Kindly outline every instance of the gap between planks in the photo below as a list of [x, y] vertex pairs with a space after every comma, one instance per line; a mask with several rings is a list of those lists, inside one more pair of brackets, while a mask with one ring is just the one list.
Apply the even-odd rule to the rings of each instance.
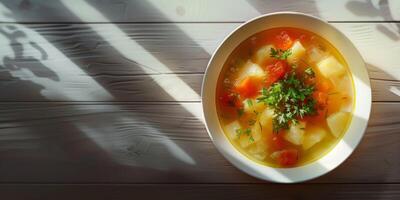
[[[236, 24], [242, 24], [252, 19], [250, 19], [246, 21], [191, 21], [175, 21], [177, 22], [169, 21], [160, 21], [138, 22], [85, 22], [79, 21], [81, 22], [50, 22], [52, 21], [46, 22], [33, 22], [35, 21], [27, 22], [14, 22], [0, 21], [0, 24], [12, 24], [31, 25], [29, 24], [36, 25], [34, 24], [42, 25], [46, 25], [47, 24], [52, 25], [57, 24], [66, 25], [83, 24], [81, 25], [90, 24], [122, 24], [120, 25], [127, 24]], [[327, 20], [329, 21], [323, 20], [329, 23], [342, 23], [340, 24], [349, 23], [400, 23], [400, 21], [396, 20], [388, 20], [376, 21], [372, 20], [368, 21], [355, 21], [349, 20], [343, 21], [339, 21], [333, 20], [335, 21]]]

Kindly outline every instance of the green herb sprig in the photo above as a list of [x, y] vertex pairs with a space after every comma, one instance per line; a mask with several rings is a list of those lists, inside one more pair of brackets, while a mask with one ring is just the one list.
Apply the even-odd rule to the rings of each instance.
[[275, 133], [279, 132], [282, 129], [288, 129], [291, 122], [292, 123], [297, 123], [299, 118], [300, 119], [308, 115], [312, 115], [316, 112], [315, 107], [316, 102], [313, 98], [312, 95], [314, 91], [314, 85], [306, 85], [301, 79], [297, 77], [295, 71], [291, 71], [285, 75], [284, 79], [281, 80], [275, 83], [268, 88], [262, 88], [262, 96], [257, 99], [258, 102], [263, 102], [269, 106], [274, 110], [273, 125], [273, 129]]
[[275, 59], [281, 60], [285, 60], [292, 54], [291, 49], [284, 50], [280, 49], [271, 48], [270, 55], [270, 57], [277, 58]]

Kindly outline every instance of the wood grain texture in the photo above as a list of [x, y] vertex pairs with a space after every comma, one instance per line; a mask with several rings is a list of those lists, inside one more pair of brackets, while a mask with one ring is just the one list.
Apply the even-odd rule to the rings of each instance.
[[[0, 176], [0, 183], [250, 183], [261, 182], [238, 170], [219, 154], [210, 140], [202, 123], [186, 111], [180, 104], [168, 103], [90, 104], [81, 104], [50, 103], [4, 103], [0, 104]], [[400, 128], [400, 103], [373, 103], [371, 118], [366, 134], [360, 145], [349, 159], [332, 172], [313, 181], [317, 183], [398, 183], [400, 179], [398, 171], [400, 164], [397, 153], [400, 146], [400, 136], [397, 132]], [[183, 103], [183, 105], [197, 107], [200, 103]]]
[[387, 200], [394, 200], [400, 198], [400, 185], [386, 184], [297, 184], [293, 185], [271, 184], [187, 184], [183, 185], [177, 184], [148, 184], [146, 185], [136, 184], [94, 185], [62, 185], [0, 185], [0, 192], [4, 198], [21, 199], [57, 199], [61, 200], [66, 199], [83, 199], [87, 200], [92, 199], [112, 199], [116, 200], [137, 198], [154, 199], [250, 199], [265, 199], [263, 198], [284, 200], [291, 199], [332, 199], [336, 200], [347, 199], [357, 199], [374, 200], [378, 199]]
[[[0, 2], [0, 140], [0, 196], [5, 199], [125, 199], [129, 198], [164, 199], [262, 199], [400, 199], [400, 162], [398, 154], [400, 147], [400, 58], [400, 1], [390, 0], [304, 0], [261, 1], [257, 0], [208, 0], [200, 1], [178, 0], [101, 0], [67, 1], [5, 0]], [[202, 78], [210, 56], [225, 36], [243, 22], [253, 17], [277, 11], [296, 11], [314, 15], [329, 21], [351, 39], [364, 57], [371, 79], [373, 100], [371, 116], [366, 134], [359, 146], [349, 159], [332, 172], [305, 184], [286, 185], [266, 183], [251, 177], [235, 168], [219, 154], [207, 135], [204, 125], [185, 109], [200, 110], [199, 95]], [[183, 95], [172, 97], [167, 88], [179, 88]]]
[[82, 16], [77, 16], [68, 6], [68, 1], [49, 1], [49, 2], [25, 0], [4, 0], [2, 4], [4, 14], [0, 17], [0, 21], [7, 22], [13, 21], [24, 22], [102, 22], [105, 20], [100, 19], [87, 8], [88, 7], [95, 9], [106, 17], [108, 22], [220, 22], [244, 21], [263, 14], [280, 11], [292, 11], [301, 12], [309, 14], [333, 21], [389, 21], [400, 20], [400, 4], [395, 0], [383, 0], [379, 1], [361, 0], [339, 0], [335, 1], [325, 0], [307, 0], [303, 1], [291, 0], [283, 0], [279, 1], [269, 0], [264, 1], [258, 0], [238, 0], [233, 2], [228, 0], [206, 0], [200, 1], [178, 0], [149, 0], [145, 1], [137, 0], [132, 1], [124, 0], [117, 1], [105, 0], [74, 1], [72, 5], [74, 9], [78, 9]]
[[[3, 47], [0, 51], [0, 89], [5, 92], [0, 96], [0, 101], [199, 101], [199, 97], [202, 77], [211, 53], [216, 48], [223, 38], [239, 24], [235, 23], [207, 23], [203, 24], [121, 24], [117, 25], [103, 24], [93, 24], [89, 25], [79, 24], [46, 24], [32, 25], [6, 24], [0, 25], [0, 43]], [[371, 78], [374, 101], [399, 101], [400, 59], [393, 59], [400, 54], [400, 33], [395, 32], [391, 34], [381, 30], [388, 30], [399, 25], [398, 23], [382, 23], [378, 24], [362, 23], [355, 23], [343, 24], [333, 24], [346, 34], [356, 45], [366, 61]], [[189, 86], [196, 93], [188, 93], [182, 90], [186, 95], [171, 97], [159, 84], [172, 79], [181, 79], [185, 84], [176, 83], [175, 87]], [[123, 34], [118, 34], [115, 30], [121, 30]]]

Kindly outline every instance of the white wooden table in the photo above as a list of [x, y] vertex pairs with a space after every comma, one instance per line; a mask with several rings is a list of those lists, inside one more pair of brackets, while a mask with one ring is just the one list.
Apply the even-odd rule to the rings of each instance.
[[[37, 198], [68, 199], [120, 199], [126, 197], [206, 199], [211, 197], [223, 199], [275, 199], [400, 199], [400, 1], [390, 0], [369, 0], [307, 1], [289, 0], [273, 1], [243, 0], [231, 1], [227, 0], [181, 1], [153, 0], [131, 1], [93, 0], [79, 1], [2, 0], [0, 4], [0, 193], [1, 198], [12, 197], [19, 199]], [[371, 79], [373, 100], [371, 117], [365, 137], [352, 156], [333, 172], [309, 182], [293, 185], [274, 184], [257, 180], [245, 174], [234, 167], [219, 154], [208, 137], [200, 116], [200, 89], [203, 75], [210, 56], [224, 37], [239, 25], [250, 18], [275, 11], [299, 11], [326, 19], [349, 37], [360, 51], [366, 62]]]

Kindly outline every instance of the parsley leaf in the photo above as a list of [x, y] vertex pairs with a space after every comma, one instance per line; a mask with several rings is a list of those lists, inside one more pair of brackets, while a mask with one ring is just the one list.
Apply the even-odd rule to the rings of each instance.
[[315, 73], [311, 67], [307, 67], [309, 68], [305, 69], [304, 73], [305, 71], [305, 75], [306, 74], [311, 77], [315, 77]]
[[281, 60], [285, 60], [292, 54], [291, 49], [284, 50], [280, 49], [271, 48], [270, 54], [270, 58], [271, 57]]
[[243, 133], [242, 129], [237, 129], [235, 130], [237, 137], [241, 137], [239, 136]]
[[251, 99], [247, 99], [246, 102], [249, 107], [253, 106], [253, 103]]
[[244, 129], [237, 129], [235, 130], [237, 137], [239, 137], [243, 134], [246, 134], [248, 136], [252, 136], [250, 135], [251, 133], [251, 129], [249, 128], [245, 128], [247, 129], [242, 130]]
[[249, 141], [251, 142], [254, 142], [254, 139], [252, 135], [249, 137]]
[[252, 119], [251, 118], [248, 122], [249, 126], [251, 126], [255, 124], [256, 122], [256, 120]]
[[244, 113], [244, 110], [245, 109], [241, 108], [237, 110], [237, 112], [240, 118]]

